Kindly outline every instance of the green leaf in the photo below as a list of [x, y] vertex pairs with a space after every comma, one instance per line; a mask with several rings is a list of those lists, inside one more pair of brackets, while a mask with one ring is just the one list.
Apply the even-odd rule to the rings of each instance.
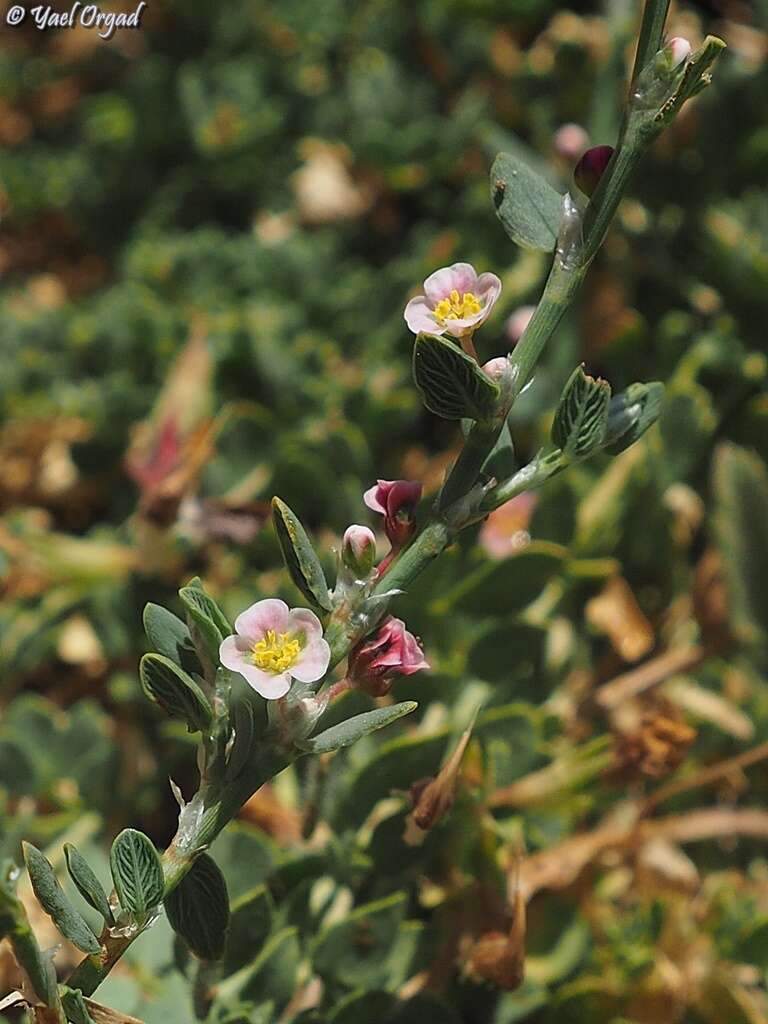
[[39, 850], [31, 844], [23, 842], [22, 846], [25, 861], [34, 893], [44, 910], [51, 918], [61, 933], [78, 948], [87, 954], [98, 954], [101, 948], [100, 943], [84, 919], [68, 900], [61, 887], [51, 864]]
[[55, 969], [50, 955], [41, 951], [30, 926], [25, 908], [16, 895], [16, 882], [19, 872], [15, 864], [9, 859], [0, 864], [0, 939], [8, 937], [16, 960], [26, 972], [37, 996], [44, 1001], [47, 1006], [55, 1005], [57, 986]]
[[170, 716], [186, 722], [189, 731], [203, 731], [209, 726], [212, 719], [212, 708], [204, 692], [195, 680], [168, 658], [161, 655], [149, 653], [143, 656], [140, 663], [140, 678], [143, 691], [150, 700], [157, 704]]
[[144, 607], [143, 622], [146, 635], [154, 651], [170, 659], [189, 672], [200, 672], [200, 665], [188, 627], [180, 618], [164, 607], [150, 602]]
[[364, 736], [383, 728], [416, 709], [418, 705], [416, 701], [408, 701], [387, 707], [381, 707], [353, 717], [326, 730], [302, 742], [302, 748], [313, 754], [328, 753], [351, 745]]
[[582, 367], [577, 367], [566, 384], [556, 411], [551, 434], [553, 443], [571, 458], [584, 458], [600, 448], [605, 435], [611, 392], [610, 385], [605, 381], [595, 379], [585, 374]]
[[295, 585], [308, 600], [325, 611], [330, 611], [332, 607], [327, 582], [321, 565], [307, 534], [298, 518], [289, 507], [278, 497], [272, 499], [273, 519], [278, 540], [286, 566]]
[[237, 899], [232, 901], [230, 921], [227, 938], [223, 975], [228, 975], [249, 963], [267, 940], [273, 926], [273, 903], [266, 885], [261, 885], [246, 892]]
[[253, 705], [247, 694], [233, 695], [230, 707], [230, 721], [233, 732], [232, 746], [229, 752], [225, 772], [226, 781], [232, 781], [238, 777], [248, 762], [252, 753], [253, 743], [256, 732], [255, 714]]
[[115, 839], [110, 852], [110, 866], [115, 887], [122, 907], [139, 919], [149, 910], [162, 902], [164, 890], [164, 881], [162, 864], [153, 844], [148, 837], [139, 831], [129, 828], [123, 830]]
[[111, 922], [113, 917], [106, 892], [90, 866], [72, 843], [65, 843], [64, 850], [68, 872], [79, 892], [89, 905], [99, 912], [107, 922]]
[[555, 249], [563, 210], [563, 197], [543, 178], [515, 156], [503, 153], [497, 156], [492, 166], [490, 176], [492, 201], [498, 216], [508, 236], [517, 244], [523, 247], [549, 252]]
[[616, 456], [640, 438], [658, 420], [664, 398], [664, 385], [659, 382], [635, 383], [611, 399], [604, 443], [605, 451]]
[[206, 854], [200, 854], [188, 872], [165, 899], [165, 907], [170, 924], [176, 933], [182, 937], [194, 954], [204, 960], [220, 960], [224, 953], [230, 916], [229, 900], [224, 876], [212, 858]]
[[486, 559], [474, 570], [466, 573], [458, 583], [431, 602], [429, 612], [440, 617], [457, 610], [480, 618], [499, 617], [519, 613], [540, 596], [542, 591], [551, 578], [562, 571], [568, 551], [562, 546], [545, 541], [533, 541], [517, 554], [501, 560]]
[[715, 500], [714, 528], [717, 541], [723, 556], [723, 567], [729, 598], [729, 620], [734, 634], [743, 644], [765, 646], [768, 641], [768, 524], [768, 474], [762, 461], [754, 454], [731, 444], [721, 444], [715, 453], [713, 481]]
[[354, 988], [374, 989], [387, 983], [389, 968], [388, 957], [407, 906], [406, 893], [399, 892], [359, 907], [341, 921], [329, 927], [319, 934], [312, 948], [313, 969], [324, 979], [339, 982]]
[[500, 388], [478, 365], [476, 361], [466, 354], [455, 343], [443, 338], [426, 334], [418, 334], [413, 353], [413, 376], [426, 407], [435, 414], [449, 420], [458, 420], [466, 417], [473, 420], [484, 420], [494, 412], [500, 395]]
[[208, 661], [214, 666], [219, 664], [219, 647], [224, 637], [232, 634], [232, 628], [214, 600], [197, 586], [188, 586], [179, 590], [179, 596], [186, 610], [191, 636], [203, 661]]
[[60, 989], [62, 1005], [65, 1011], [67, 1019], [72, 1024], [94, 1024], [93, 1018], [89, 1015], [87, 1006], [82, 992], [78, 989], [73, 989], [63, 984]]

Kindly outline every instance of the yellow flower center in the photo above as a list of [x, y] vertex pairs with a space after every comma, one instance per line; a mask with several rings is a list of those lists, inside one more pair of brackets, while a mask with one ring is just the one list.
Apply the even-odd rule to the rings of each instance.
[[465, 319], [480, 312], [482, 307], [474, 292], [465, 292], [462, 296], [455, 288], [447, 298], [443, 298], [436, 304], [434, 312], [435, 317], [441, 324], [448, 320]]
[[275, 674], [282, 674], [295, 663], [302, 649], [302, 644], [296, 636], [286, 633], [277, 634], [275, 630], [268, 629], [263, 638], [254, 644], [252, 651], [252, 660], [254, 665], [263, 671]]

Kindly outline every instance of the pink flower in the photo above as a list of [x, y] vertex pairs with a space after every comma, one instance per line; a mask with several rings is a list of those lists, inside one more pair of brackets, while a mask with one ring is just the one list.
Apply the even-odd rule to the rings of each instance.
[[267, 699], [277, 699], [283, 697], [291, 687], [292, 678], [307, 683], [316, 681], [326, 674], [330, 659], [330, 647], [323, 637], [322, 624], [311, 610], [300, 608], [289, 609], [284, 601], [277, 599], [266, 599], [255, 603], [239, 615], [235, 622], [235, 634], [223, 639], [219, 652], [221, 663], [227, 668], [242, 675], [253, 689]]
[[472, 334], [489, 316], [501, 292], [501, 281], [495, 274], [487, 272], [478, 276], [472, 265], [465, 263], [456, 263], [451, 266], [437, 270], [424, 281], [424, 294], [411, 299], [405, 307], [404, 317], [409, 328], [414, 333], [442, 334], [446, 332], [457, 338]]
[[403, 621], [389, 615], [380, 625], [375, 635], [357, 644], [350, 653], [348, 661], [348, 678], [358, 687], [373, 696], [382, 696], [389, 691], [392, 679], [398, 675], [410, 675], [429, 667], [419, 641], [407, 630]]
[[579, 189], [587, 196], [591, 196], [597, 187], [599, 182], [613, 155], [615, 149], [608, 145], [604, 145], [591, 148], [584, 153], [576, 166], [574, 173], [574, 179]]
[[365, 492], [363, 497], [367, 508], [384, 515], [385, 531], [393, 547], [399, 549], [411, 536], [415, 527], [414, 513], [422, 493], [422, 486], [420, 482], [378, 480], [376, 484]]

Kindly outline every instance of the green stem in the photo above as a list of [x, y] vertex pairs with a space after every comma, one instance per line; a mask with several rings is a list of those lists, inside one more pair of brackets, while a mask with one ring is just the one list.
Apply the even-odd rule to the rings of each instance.
[[[242, 805], [267, 781], [284, 769], [295, 758], [294, 754], [274, 743], [264, 743], [257, 755], [238, 778], [223, 786], [203, 785], [187, 808], [188, 816], [181, 815], [179, 830], [162, 858], [165, 880], [165, 896], [178, 885], [192, 865], [197, 855], [211, 844], [221, 831], [234, 817]], [[70, 987], [79, 989], [89, 997], [107, 976], [141, 931], [130, 936], [110, 936], [106, 931], [102, 937], [103, 953], [83, 959], [66, 982]], [[195, 806], [202, 808], [196, 821], [193, 813]]]
[[556, 256], [540, 301], [526, 329], [511, 356], [514, 378], [512, 398], [516, 398], [529, 381], [545, 347], [559, 325], [581, 284], [585, 273], [584, 269], [566, 269], [561, 264]]
[[537, 488], [553, 476], [567, 467], [568, 461], [561, 451], [557, 449], [547, 455], [537, 459], [517, 472], [514, 476], [488, 492], [480, 508], [481, 513], [487, 514], [523, 492], [529, 490]]
[[646, 0], [644, 10], [631, 81], [633, 86], [640, 73], [662, 46], [664, 35], [664, 29], [669, 8], [670, 0]]

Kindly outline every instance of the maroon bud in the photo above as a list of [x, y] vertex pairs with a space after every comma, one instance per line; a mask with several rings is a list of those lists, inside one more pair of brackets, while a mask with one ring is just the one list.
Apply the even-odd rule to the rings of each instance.
[[604, 172], [614, 153], [614, 148], [608, 145], [604, 145], [591, 148], [585, 152], [576, 166], [574, 173], [574, 180], [579, 189], [587, 196], [592, 196]]
[[391, 481], [378, 480], [376, 484], [364, 493], [364, 502], [373, 511], [383, 514], [385, 531], [394, 550], [399, 550], [411, 537], [415, 528], [414, 514], [422, 493], [422, 483], [402, 480]]

